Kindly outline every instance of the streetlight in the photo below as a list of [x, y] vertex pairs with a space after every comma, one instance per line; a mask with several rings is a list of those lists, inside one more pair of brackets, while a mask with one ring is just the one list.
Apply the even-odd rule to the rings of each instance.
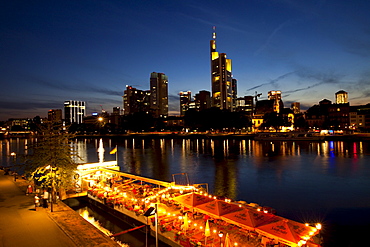
[[218, 234], [218, 235], [220, 238], [220, 246], [222, 247], [223, 245], [222, 241], [223, 233], [221, 230]]

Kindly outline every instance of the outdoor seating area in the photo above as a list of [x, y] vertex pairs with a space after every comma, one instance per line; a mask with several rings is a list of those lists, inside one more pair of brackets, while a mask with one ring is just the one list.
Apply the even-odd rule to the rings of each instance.
[[227, 199], [207, 194], [205, 190], [191, 186], [180, 186], [173, 183], [166, 183], [156, 184], [144, 178], [141, 180], [123, 176], [118, 171], [113, 172], [101, 172], [90, 174], [85, 177], [89, 182], [88, 195], [96, 200], [127, 215], [132, 216], [155, 229], [155, 220], [153, 216], [145, 217], [144, 215], [150, 208], [157, 207], [159, 235], [160, 234], [184, 247], [203, 246], [225, 247], [238, 246], [262, 246], [266, 247], [305, 246], [320, 246], [313, 241], [320, 231], [321, 225], [310, 225], [297, 222], [280, 217], [257, 205], [237, 202]]

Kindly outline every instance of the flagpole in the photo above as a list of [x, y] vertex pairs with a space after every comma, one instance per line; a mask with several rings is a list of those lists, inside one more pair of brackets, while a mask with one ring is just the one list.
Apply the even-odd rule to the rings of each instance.
[[116, 162], [118, 166], [118, 153], [117, 144], [115, 148], [116, 148]]

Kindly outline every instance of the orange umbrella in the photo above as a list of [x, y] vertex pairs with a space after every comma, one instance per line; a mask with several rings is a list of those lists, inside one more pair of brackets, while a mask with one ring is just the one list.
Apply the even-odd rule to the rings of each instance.
[[173, 198], [173, 200], [174, 200], [183, 205], [187, 207], [192, 208], [198, 205], [200, 205], [214, 200], [214, 199], [207, 196], [202, 195], [197, 193], [191, 192], [193, 193], [190, 193]]
[[254, 209], [243, 208], [245, 209], [238, 211], [225, 214], [221, 216], [221, 219], [230, 223], [244, 227], [250, 230], [253, 230], [258, 226], [276, 221], [276, 216], [257, 211]]
[[292, 246], [296, 246], [300, 240], [304, 237], [310, 237], [310, 232], [314, 233], [315, 232], [313, 227], [304, 225], [304, 224], [296, 222], [280, 217], [279, 216], [280, 220], [255, 228], [257, 232], [268, 237], [278, 239], [279, 241]]
[[213, 216], [213, 217], [218, 218], [222, 215], [233, 212], [238, 211], [242, 210], [241, 209], [238, 205], [232, 203], [228, 203], [224, 201], [218, 200], [214, 200], [207, 203], [202, 204], [195, 207], [196, 210], [201, 212], [202, 213]]

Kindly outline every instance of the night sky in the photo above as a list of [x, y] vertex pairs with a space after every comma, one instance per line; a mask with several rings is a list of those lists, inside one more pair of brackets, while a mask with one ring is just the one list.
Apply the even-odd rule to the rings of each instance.
[[330, 0], [326, 1], [306, 0], [273, 0], [207, 1], [191, 0], [129, 1], [125, 0], [83, 1], [70, 0], [56, 1], [22, 1], [12, 0], [0, 2], [0, 120], [21, 117], [47, 116], [48, 109], [62, 109], [64, 100], [79, 100], [87, 102], [87, 114], [104, 109], [111, 113], [114, 106], [122, 107], [122, 96], [127, 84], [143, 90], [149, 89], [150, 72], [162, 72], [169, 76], [169, 110], [172, 115], [177, 113], [179, 108], [178, 92], [191, 90], [193, 95], [202, 90], [211, 91], [209, 41], [212, 37], [212, 27], [216, 26], [218, 51], [226, 53], [233, 61], [233, 75], [238, 81], [238, 97], [262, 93], [261, 99], [266, 99], [269, 90], [281, 90], [285, 107], [290, 107], [291, 102], [301, 102], [301, 108], [306, 109], [324, 98], [335, 101], [334, 96], [338, 90], [348, 91], [351, 105], [370, 104], [370, 0]]

